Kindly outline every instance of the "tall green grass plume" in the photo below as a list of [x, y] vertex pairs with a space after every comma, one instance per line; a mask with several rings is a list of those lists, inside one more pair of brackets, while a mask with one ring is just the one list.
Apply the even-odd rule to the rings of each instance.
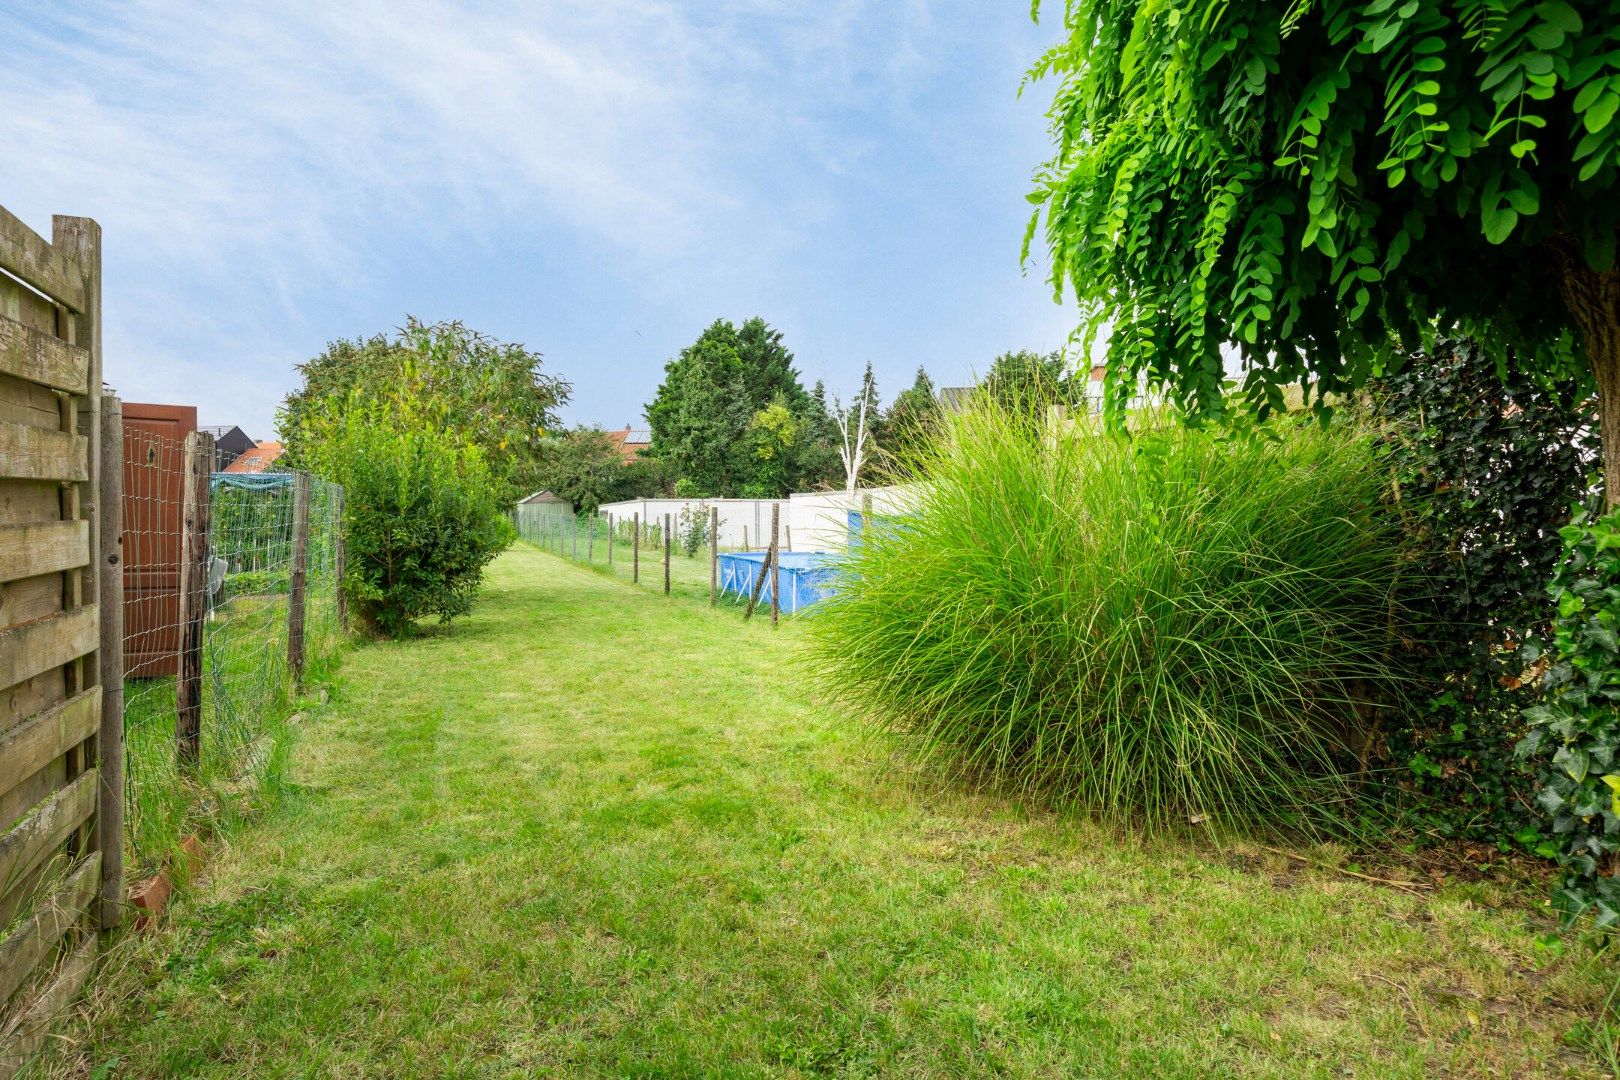
[[847, 561], [840, 589], [811, 618], [809, 662], [828, 691], [945, 772], [1150, 830], [1199, 822], [1246, 829], [1311, 828], [1349, 819], [1358, 769], [1384, 709], [1398, 698], [1404, 681], [1396, 661], [1403, 624], [1402, 552], [1380, 500], [1385, 476], [1374, 440], [1354, 424], [1278, 419], [1260, 427], [1190, 426], [1169, 415], [1136, 414], [1125, 432], [1109, 432], [1077, 409], [1052, 409], [1039, 400], [1000, 405], [984, 395], [962, 411], [941, 417], [933, 437], [902, 469], [914, 495], [910, 513], [872, 526]]

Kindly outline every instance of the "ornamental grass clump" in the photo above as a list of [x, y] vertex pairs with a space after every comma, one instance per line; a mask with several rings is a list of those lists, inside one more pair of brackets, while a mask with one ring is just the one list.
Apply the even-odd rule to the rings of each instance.
[[910, 513], [873, 524], [846, 564], [839, 591], [810, 619], [810, 663], [832, 694], [892, 732], [919, 757], [952, 773], [1148, 829], [1205, 821], [1243, 827], [1305, 827], [1347, 819], [1347, 801], [1383, 705], [1398, 696], [1401, 554], [1381, 501], [1385, 472], [1372, 438], [1353, 424], [1279, 419], [1255, 431], [1192, 428], [1168, 416], [1136, 417], [1130, 434], [1107, 434], [1088, 419], [1057, 426], [1045, 408], [999, 406], [986, 398], [943, 420], [936, 438], [906, 469], [914, 495]]

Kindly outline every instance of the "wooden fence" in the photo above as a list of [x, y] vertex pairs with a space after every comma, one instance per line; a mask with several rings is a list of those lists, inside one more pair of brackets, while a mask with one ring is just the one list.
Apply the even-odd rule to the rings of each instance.
[[116, 488], [120, 469], [103, 469], [100, 227], [90, 219], [55, 216], [49, 243], [0, 207], [0, 819], [0, 1074], [13, 1075], [45, 1042], [50, 1024], [83, 986], [95, 958], [99, 931], [119, 923], [122, 897], [122, 682], [118, 648], [101, 648], [105, 635], [119, 633], [118, 619], [105, 623], [101, 614], [121, 608], [118, 498], [101, 492], [103, 479]]

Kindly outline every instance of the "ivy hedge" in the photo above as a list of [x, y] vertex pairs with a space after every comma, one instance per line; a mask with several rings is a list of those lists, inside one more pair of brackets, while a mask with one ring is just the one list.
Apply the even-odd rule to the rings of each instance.
[[1571, 519], [1572, 508], [1589, 499], [1600, 456], [1590, 392], [1576, 382], [1557, 382], [1491, 358], [1467, 341], [1444, 341], [1371, 387], [1370, 406], [1382, 424], [1392, 478], [1390, 497], [1405, 532], [1424, 594], [1413, 607], [1426, 615], [1408, 646], [1417, 653], [1425, 691], [1404, 725], [1387, 736], [1386, 757], [1398, 772], [1405, 809], [1421, 831], [1436, 837], [1487, 840], [1555, 856], [1557, 852], [1534, 801], [1535, 767], [1514, 749], [1531, 726], [1523, 711], [1537, 702], [1536, 679], [1527, 677], [1529, 643], [1550, 638], [1555, 609], [1546, 591], [1565, 549], [1560, 531]]

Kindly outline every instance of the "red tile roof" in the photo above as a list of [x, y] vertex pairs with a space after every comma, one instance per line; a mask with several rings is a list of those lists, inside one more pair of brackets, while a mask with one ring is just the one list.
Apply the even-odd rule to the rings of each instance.
[[222, 471], [229, 473], [256, 473], [263, 472], [283, 454], [285, 448], [281, 442], [266, 440], [260, 442], [254, 447], [245, 451]]
[[639, 453], [650, 447], [650, 432], [643, 430], [634, 430], [627, 425], [626, 429], [607, 432], [608, 437], [625, 462], [633, 461]]

